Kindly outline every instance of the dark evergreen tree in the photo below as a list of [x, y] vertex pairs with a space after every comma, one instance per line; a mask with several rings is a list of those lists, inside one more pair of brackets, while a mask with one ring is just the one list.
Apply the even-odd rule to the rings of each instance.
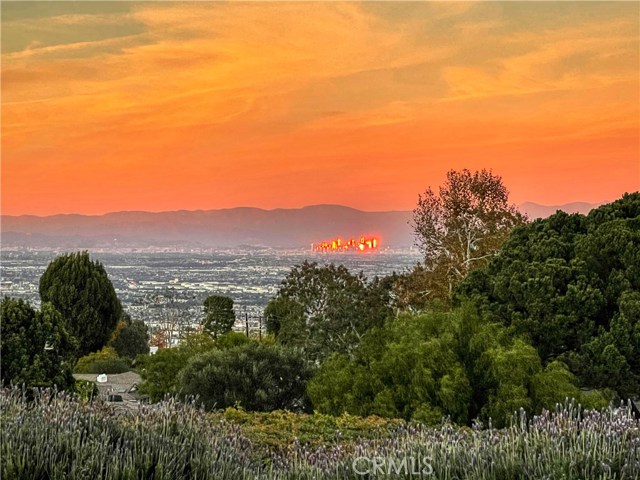
[[126, 325], [118, 334], [111, 344], [119, 356], [133, 359], [139, 354], [145, 354], [149, 353], [149, 338], [148, 329], [145, 323], [139, 319]]
[[587, 215], [570, 215], [560, 211], [546, 219], [540, 219], [515, 230], [500, 252], [485, 269], [472, 272], [461, 285], [457, 296], [472, 299], [486, 315], [530, 339], [545, 362], [561, 360], [567, 364], [585, 386], [613, 388], [624, 397], [640, 393], [640, 293], [640, 193], [624, 194], [620, 200], [593, 210]]
[[6, 386], [10, 383], [32, 387], [49, 387], [56, 386], [63, 389], [73, 386], [74, 382], [71, 372], [75, 360], [76, 342], [67, 330], [65, 321], [61, 314], [49, 303], [43, 304], [40, 312], [36, 311], [27, 302], [6, 297], [1, 302], [1, 316], [2, 334], [0, 338], [2, 367], [1, 372], [2, 384]]
[[122, 308], [112, 284], [102, 264], [91, 260], [87, 251], [62, 255], [51, 262], [40, 279], [39, 290], [42, 301], [51, 303], [63, 316], [67, 322], [69, 330], [79, 341], [79, 356], [83, 356], [100, 349], [107, 344], [122, 314]]

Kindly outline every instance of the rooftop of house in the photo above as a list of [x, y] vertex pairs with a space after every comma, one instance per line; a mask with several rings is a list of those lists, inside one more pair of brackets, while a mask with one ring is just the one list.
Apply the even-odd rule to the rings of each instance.
[[141, 381], [141, 376], [132, 371], [119, 374], [110, 374], [106, 375], [106, 382], [99, 382], [97, 378], [101, 375], [93, 374], [74, 374], [74, 379], [94, 382], [97, 386], [100, 396], [105, 400], [111, 400], [119, 403], [120, 401], [117, 396], [120, 396], [123, 406], [132, 407], [137, 406], [141, 398], [137, 391], [137, 386]]

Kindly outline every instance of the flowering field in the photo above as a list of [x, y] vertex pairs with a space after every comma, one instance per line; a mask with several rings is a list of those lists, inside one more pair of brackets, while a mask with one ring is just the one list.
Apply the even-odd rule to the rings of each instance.
[[[212, 415], [172, 400], [131, 411], [114, 409], [112, 405], [79, 401], [64, 393], [43, 392], [30, 402], [17, 389], [0, 393], [2, 427], [1, 476], [8, 479], [167, 479], [232, 479], [251, 478], [280, 479], [367, 478], [507, 479], [632, 479], [640, 477], [640, 423], [625, 406], [601, 411], [584, 411], [572, 403], [529, 419], [522, 413], [515, 416], [511, 427], [505, 429], [456, 427], [446, 423], [436, 428], [393, 422], [380, 422], [377, 435], [363, 425], [363, 436], [359, 439], [352, 428], [344, 438], [341, 431], [334, 431], [333, 440], [320, 444], [293, 436], [287, 445], [267, 449], [251, 431], [246, 420], [236, 421], [221, 415]], [[286, 420], [294, 414], [273, 413]]]

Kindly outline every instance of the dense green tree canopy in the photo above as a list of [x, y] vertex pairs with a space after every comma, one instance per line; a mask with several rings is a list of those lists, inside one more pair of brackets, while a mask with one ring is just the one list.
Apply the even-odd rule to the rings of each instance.
[[[189, 359], [197, 355], [215, 349], [216, 344], [209, 334], [203, 333], [188, 334], [176, 348], [162, 348], [152, 355], [137, 356], [137, 365], [142, 381], [139, 389], [141, 393], [148, 395], [152, 401], [159, 401], [166, 395], [176, 395], [178, 386], [177, 381], [178, 372], [185, 367]], [[217, 341], [224, 337], [220, 336]]]
[[208, 410], [239, 406], [247, 410], [260, 411], [269, 411], [281, 409], [294, 410], [305, 410], [308, 404], [305, 392], [306, 382], [310, 376], [310, 372], [299, 352], [279, 346], [252, 341], [246, 344], [222, 350], [218, 349], [193, 357], [179, 375], [178, 382], [181, 396], [197, 396]]
[[111, 345], [120, 357], [125, 357], [133, 360], [138, 354], [145, 354], [149, 352], [149, 337], [147, 325], [141, 320], [137, 320], [126, 324], [126, 326], [119, 331], [117, 336], [111, 341]]
[[219, 335], [224, 334], [232, 330], [236, 318], [233, 308], [234, 302], [230, 297], [215, 295], [211, 295], [204, 300], [204, 309], [205, 317], [203, 323], [204, 329], [215, 337]]
[[122, 314], [122, 308], [112, 284], [102, 264], [91, 260], [87, 251], [62, 255], [51, 262], [40, 279], [39, 290], [42, 302], [51, 302], [67, 322], [70, 331], [79, 341], [79, 355], [83, 356], [101, 349], [108, 341]]
[[325, 358], [333, 352], [349, 353], [355, 348], [363, 334], [372, 327], [382, 325], [385, 319], [392, 314], [390, 295], [390, 286], [382, 280], [376, 278], [369, 283], [362, 274], [353, 275], [343, 266], [328, 265], [320, 266], [316, 263], [305, 262], [294, 267], [284, 280], [275, 298], [270, 301], [265, 311], [268, 332], [273, 333], [281, 344], [302, 348], [309, 360], [317, 360]]
[[495, 425], [502, 425], [517, 410], [522, 407], [529, 412], [538, 411], [543, 407], [551, 408], [566, 397], [582, 397], [574, 377], [560, 361], [545, 369], [535, 349], [525, 341], [514, 336], [502, 325], [486, 322], [469, 308], [452, 312], [433, 312], [416, 316], [404, 315], [366, 334], [353, 359], [338, 354], [325, 362], [309, 384], [308, 391], [315, 410], [336, 415], [346, 412], [358, 415], [376, 415], [409, 419], [436, 424], [445, 415], [460, 423], [469, 423], [473, 418], [493, 419]]
[[472, 299], [492, 320], [514, 328], [517, 333], [527, 336], [538, 350], [544, 362], [558, 359], [568, 364], [585, 386], [613, 388], [624, 396], [638, 394], [640, 374], [640, 193], [625, 194], [619, 201], [599, 207], [585, 216], [561, 212], [516, 229], [498, 254], [485, 269], [472, 272], [459, 288], [458, 297]]
[[74, 373], [112, 374], [118, 374], [126, 372], [130, 370], [130, 361], [120, 356], [113, 347], [107, 346], [98, 352], [94, 352], [78, 359], [74, 369]]
[[29, 387], [47, 387], [56, 386], [64, 389], [72, 386], [74, 382], [71, 372], [74, 363], [77, 343], [67, 330], [65, 321], [61, 314], [49, 303], [42, 304], [41, 311], [37, 311], [24, 301], [5, 297], [1, 304], [1, 317], [2, 333], [0, 337], [2, 366], [1, 371], [2, 384], [6, 385], [10, 383], [17, 385], [23, 384]]

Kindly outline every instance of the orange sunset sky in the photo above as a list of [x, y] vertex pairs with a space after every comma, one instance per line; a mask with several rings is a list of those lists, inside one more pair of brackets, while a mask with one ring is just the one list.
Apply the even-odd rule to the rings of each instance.
[[448, 169], [487, 167], [502, 176], [514, 203], [532, 201], [545, 204], [609, 201], [640, 187], [639, 32], [640, 2], [337, 3], [333, 2], [178, 3], [130, 2], [2, 2], [2, 214], [101, 213], [124, 210], [214, 209], [241, 206], [276, 208], [334, 202], [366, 210], [410, 210], [425, 187], [440, 185]]

